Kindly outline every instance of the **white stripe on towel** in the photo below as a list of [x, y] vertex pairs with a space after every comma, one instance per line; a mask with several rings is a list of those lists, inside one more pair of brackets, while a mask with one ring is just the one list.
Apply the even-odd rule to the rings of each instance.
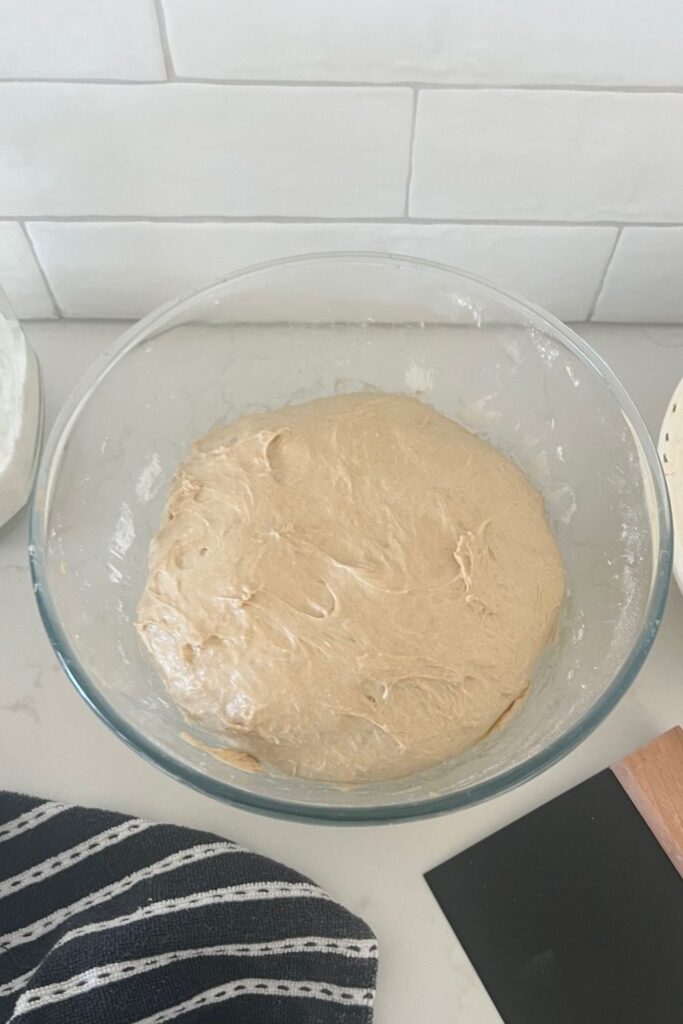
[[45, 802], [14, 819], [0, 826], [0, 843], [9, 840], [35, 827], [66, 809], [65, 805], [55, 802]]
[[[34, 940], [48, 933], [75, 915], [118, 896], [132, 888], [140, 882], [208, 857], [231, 853], [245, 852], [243, 848], [227, 842], [197, 845], [170, 855], [157, 862], [139, 870], [101, 889], [26, 926], [0, 936], [0, 955], [7, 950]], [[59, 943], [66, 941], [67, 936], [63, 936]]]
[[16, 1004], [12, 1020], [28, 1012], [122, 980], [181, 961], [203, 957], [217, 957], [236, 956], [240, 957], [273, 956], [302, 953], [330, 954], [354, 958], [373, 959], [377, 957], [377, 940], [307, 936], [256, 943], [235, 943], [180, 950], [138, 959], [111, 963], [91, 968], [62, 981], [24, 992]]
[[257, 900], [270, 900], [284, 898], [310, 898], [330, 900], [330, 896], [314, 885], [305, 883], [266, 882], [262, 883], [249, 883], [200, 892], [181, 897], [173, 898], [149, 904], [133, 912], [119, 917], [87, 924], [72, 930], [65, 935], [56, 945], [90, 934], [134, 923], [154, 917], [214, 905]]
[[245, 978], [227, 983], [208, 990], [182, 1003], [136, 1021], [135, 1024], [163, 1024], [193, 1010], [216, 1004], [225, 1000], [248, 995], [306, 998], [354, 1006], [372, 1006], [373, 993], [371, 989], [341, 987], [336, 985], [313, 981], [292, 981], [273, 979]]
[[56, 874], [115, 844], [120, 842], [153, 826], [154, 823], [135, 819], [130, 819], [84, 841], [79, 844], [24, 871], [0, 883], [0, 898], [10, 895]]
[[28, 983], [35, 972], [35, 968], [26, 973], [17, 977], [10, 981], [0, 986], [0, 998], [7, 996], [22, 988]]

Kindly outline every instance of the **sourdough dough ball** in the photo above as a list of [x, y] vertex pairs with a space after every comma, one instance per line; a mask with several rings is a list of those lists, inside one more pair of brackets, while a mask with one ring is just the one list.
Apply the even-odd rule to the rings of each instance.
[[160, 531], [151, 545], [148, 581], [138, 611], [138, 630], [170, 693], [189, 719], [223, 735], [228, 745], [270, 768], [307, 778], [352, 782], [406, 776], [466, 750], [487, 734], [527, 691], [535, 662], [554, 632], [565, 587], [562, 559], [545, 518], [542, 499], [518, 468], [497, 450], [415, 398], [360, 392], [244, 417], [198, 441], [176, 475]]

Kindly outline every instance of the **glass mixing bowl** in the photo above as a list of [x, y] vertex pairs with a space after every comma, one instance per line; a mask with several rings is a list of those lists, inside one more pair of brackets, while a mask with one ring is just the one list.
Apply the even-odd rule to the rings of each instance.
[[[672, 533], [665, 483], [653, 445], [634, 405], [608, 368], [579, 337], [551, 316], [473, 276], [428, 261], [385, 255], [342, 253], [287, 259], [252, 267], [156, 311], [131, 328], [91, 369], [66, 404], [47, 442], [32, 503], [30, 555], [37, 600], [48, 635], [70, 679], [99, 716], [135, 750], [178, 779], [210, 795], [269, 814], [335, 822], [378, 822], [430, 815], [481, 801], [533, 777], [572, 749], [609, 713], [634, 679], [653, 642], [665, 604], [671, 569]], [[568, 594], [557, 641], [539, 662], [530, 694], [510, 723], [461, 757], [409, 778], [347, 787], [236, 769], [186, 740], [217, 746], [217, 739], [184, 721], [140, 647], [133, 624], [146, 573], [148, 545], [159, 523], [172, 475], [195, 438], [241, 414], [331, 394], [371, 388], [416, 395], [494, 444], [515, 461], [542, 493], [568, 572]]]

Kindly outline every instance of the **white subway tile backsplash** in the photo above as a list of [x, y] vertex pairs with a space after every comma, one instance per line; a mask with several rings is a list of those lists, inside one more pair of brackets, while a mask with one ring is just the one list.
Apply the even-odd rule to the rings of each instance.
[[647, 228], [624, 228], [609, 267], [593, 318], [604, 321], [668, 323], [683, 323], [683, 227]]
[[383, 224], [267, 224], [71, 223], [38, 222], [28, 225], [31, 237], [65, 316], [138, 317], [169, 299], [250, 264], [282, 256], [336, 250], [392, 251], [441, 261], [484, 276], [522, 294], [566, 319], [586, 318], [615, 240], [616, 229], [583, 227]]
[[683, 85], [681, 42], [683, 35], [683, 8], [677, 0], [653, 0], [645, 7], [640, 0], [575, 0], [566, 4], [537, 0], [422, 0], [244, 0], [162, 0], [176, 72], [181, 76], [223, 79], [449, 83], [482, 84]]
[[227, 87], [195, 84], [141, 85], [5, 84], [0, 87], [0, 216], [88, 215], [182, 216], [186, 215], [359, 217], [401, 215], [404, 208], [413, 96], [408, 89]]
[[28, 241], [19, 224], [10, 222], [0, 222], [0, 285], [7, 295], [17, 318], [50, 318], [55, 316], [54, 305], [46, 287]]
[[683, 3], [670, 0], [575, 0], [571, 5], [529, 0], [240, 0], [0, 0], [0, 280], [22, 317], [57, 316], [50, 288], [68, 316], [136, 317], [171, 297], [245, 265], [289, 254], [340, 249], [383, 250], [412, 254], [461, 266], [528, 297], [566, 319], [618, 320], [683, 321]]
[[0, 4], [0, 79], [94, 79], [158, 80], [166, 78], [154, 0], [3, 0]]
[[597, 221], [680, 221], [683, 210], [683, 94], [547, 91], [546, 90], [430, 90], [419, 93], [410, 206], [411, 216], [428, 218]]

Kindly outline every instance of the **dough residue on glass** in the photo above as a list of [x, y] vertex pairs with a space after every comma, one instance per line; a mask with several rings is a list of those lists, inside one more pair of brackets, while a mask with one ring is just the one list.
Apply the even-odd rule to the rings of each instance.
[[199, 440], [176, 474], [161, 527], [150, 548], [149, 577], [138, 610], [138, 631], [170, 694], [187, 717], [266, 768], [302, 777], [350, 783], [406, 776], [458, 754], [482, 739], [526, 693], [537, 658], [554, 633], [566, 585], [562, 560], [545, 516], [542, 498], [519, 469], [498, 450], [415, 398], [377, 393], [357, 393], [245, 416]]

